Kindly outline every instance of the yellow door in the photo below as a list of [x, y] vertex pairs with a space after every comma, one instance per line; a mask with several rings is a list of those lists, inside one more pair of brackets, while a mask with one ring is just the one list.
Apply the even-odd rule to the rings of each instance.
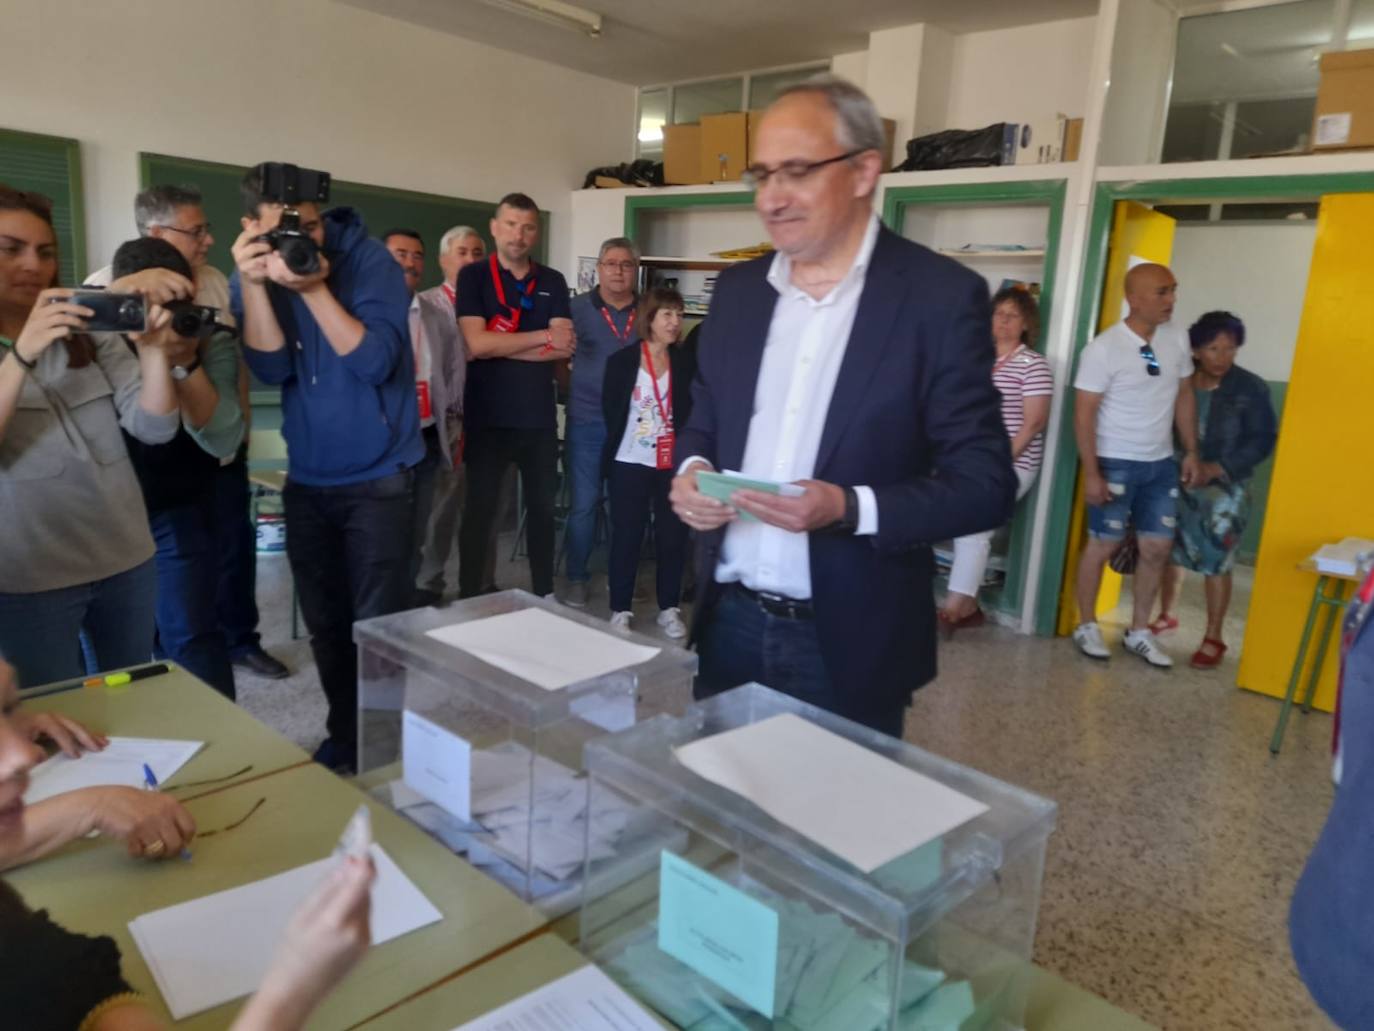
[[[1374, 392], [1374, 325], [1366, 315], [1374, 273], [1374, 193], [1323, 197], [1304, 306], [1285, 404], [1238, 674], [1239, 687], [1279, 697], [1284, 695], [1316, 578], [1296, 567], [1322, 545], [1350, 536], [1374, 537], [1374, 474], [1362, 425]], [[1317, 708], [1333, 708], [1338, 648], [1332, 643], [1315, 698]]]
[[[1124, 201], [1117, 203], [1114, 213], [1097, 331], [1101, 332], [1125, 317], [1124, 281], [1127, 271], [1135, 265], [1145, 263], [1170, 264], [1176, 220], [1136, 202]], [[1071, 633], [1078, 621], [1075, 582], [1078, 560], [1086, 534], [1086, 517], [1080, 488], [1076, 479], [1074, 504], [1069, 531], [1069, 540], [1062, 584], [1057, 633], [1062, 636]], [[1107, 569], [1098, 598], [1098, 611], [1103, 614], [1117, 607], [1122, 581], [1120, 576]]]

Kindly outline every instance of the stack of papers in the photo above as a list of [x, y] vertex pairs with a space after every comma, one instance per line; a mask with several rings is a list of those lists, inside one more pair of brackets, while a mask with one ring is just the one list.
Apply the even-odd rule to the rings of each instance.
[[1353, 577], [1361, 575], [1374, 564], [1374, 540], [1355, 537], [1348, 537], [1336, 544], [1328, 544], [1321, 547], [1312, 557], [1319, 572]]
[[[145, 914], [130, 922], [129, 929], [154, 978], [174, 1019], [179, 1020], [253, 992], [265, 978], [276, 948], [296, 910], [334, 869], [339, 860], [331, 857], [259, 881]], [[374, 844], [369, 851], [378, 873], [371, 889], [371, 943], [377, 945], [443, 919], [442, 915], [381, 848]]]
[[58, 794], [83, 788], [107, 786], [145, 787], [144, 764], [151, 769], [159, 784], [165, 783], [203, 747], [203, 742], [196, 741], [117, 737], [111, 737], [104, 751], [86, 753], [75, 759], [62, 754], [55, 755], [31, 770], [29, 787], [24, 796], [25, 803], [31, 805]]
[[661, 1031], [661, 1026], [607, 976], [594, 966], [586, 966], [460, 1027], [456, 1031], [602, 1031]]

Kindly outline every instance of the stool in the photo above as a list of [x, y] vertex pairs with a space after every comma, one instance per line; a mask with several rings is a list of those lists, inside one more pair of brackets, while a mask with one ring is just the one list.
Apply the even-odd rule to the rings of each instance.
[[1346, 583], [1358, 582], [1358, 578], [1341, 574], [1321, 573], [1309, 559], [1298, 566], [1301, 571], [1317, 573], [1318, 577], [1275, 729], [1269, 747], [1272, 754], [1279, 754], [1299, 681], [1302, 675], [1316, 622], [1321, 609], [1326, 608], [1326, 616], [1302, 703], [1302, 712], [1310, 712], [1313, 700], [1332, 634], [1346, 605]]

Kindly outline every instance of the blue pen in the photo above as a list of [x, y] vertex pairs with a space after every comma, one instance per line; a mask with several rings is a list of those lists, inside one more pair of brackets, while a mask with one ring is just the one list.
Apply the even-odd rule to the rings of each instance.
[[[159, 785], [156, 777], [148, 764], [142, 764], [145, 781], [145, 790], [158, 790]], [[192, 854], [189, 848], [183, 848], [180, 854], [180, 858], [188, 861], [192, 858]]]

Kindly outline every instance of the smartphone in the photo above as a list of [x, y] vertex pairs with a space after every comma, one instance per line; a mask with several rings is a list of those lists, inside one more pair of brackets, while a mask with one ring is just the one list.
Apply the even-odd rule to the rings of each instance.
[[96, 314], [86, 320], [85, 329], [94, 332], [142, 332], [146, 327], [146, 305], [142, 296], [135, 294], [113, 293], [106, 291], [79, 291], [72, 294], [69, 303], [89, 308]]

